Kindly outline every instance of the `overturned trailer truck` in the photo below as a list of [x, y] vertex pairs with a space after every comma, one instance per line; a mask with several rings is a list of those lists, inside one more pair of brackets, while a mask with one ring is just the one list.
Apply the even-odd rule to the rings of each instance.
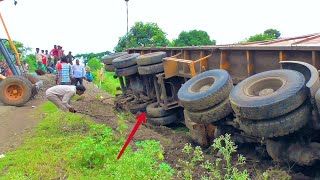
[[226, 133], [231, 134], [234, 141], [238, 143], [252, 143], [264, 148], [273, 160], [281, 162], [291, 162], [303, 165], [312, 165], [320, 159], [320, 120], [319, 116], [320, 98], [320, 87], [318, 70], [320, 65], [320, 34], [313, 34], [299, 37], [260, 42], [215, 46], [167, 48], [137, 48], [129, 49], [128, 52], [114, 54], [103, 58], [106, 65], [106, 70], [113, 71], [120, 80], [123, 94], [117, 97], [117, 105], [124, 107], [133, 113], [147, 111], [148, 121], [157, 125], [166, 125], [181, 119], [190, 130], [191, 137], [194, 141], [203, 146], [209, 146], [216, 137]]

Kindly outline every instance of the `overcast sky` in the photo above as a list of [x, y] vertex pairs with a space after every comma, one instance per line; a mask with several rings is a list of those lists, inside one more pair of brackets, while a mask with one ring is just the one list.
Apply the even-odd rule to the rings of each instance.
[[[218, 44], [222, 44], [238, 42], [252, 35], [260, 33], [269, 28], [274, 28], [279, 30], [283, 37], [288, 37], [316, 33], [320, 32], [320, 25], [319, 21], [320, 13], [319, 9], [320, 1], [314, 0], [292, 0], [288, 1], [282, 0], [218, 0], [156, 0], [129, 0], [129, 29], [136, 21], [149, 22], [155, 22], [166, 32], [169, 40], [177, 38], [180, 32], [196, 29], [207, 31], [211, 38], [216, 40]], [[12, 39], [19, 41], [34, 49], [37, 48], [51, 50], [54, 44], [62, 45], [66, 52], [71, 51], [75, 54], [79, 53], [100, 52], [108, 50], [112, 52], [120, 37], [126, 33], [126, 9], [125, 0], [18, 0], [18, 5], [14, 7], [13, 0], [6, 0], [0, 3], [0, 11], [6, 23]], [[1, 25], [0, 32], [1, 37], [6, 39], [5, 32]]]

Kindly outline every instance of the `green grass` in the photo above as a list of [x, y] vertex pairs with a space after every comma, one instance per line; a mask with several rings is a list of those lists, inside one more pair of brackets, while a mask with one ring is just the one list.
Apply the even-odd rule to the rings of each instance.
[[99, 125], [85, 119], [82, 115], [60, 112], [52, 103], [46, 103], [40, 107], [40, 111], [46, 114], [39, 124], [32, 133], [26, 137], [23, 144], [15, 150], [6, 154], [6, 157], [0, 159], [0, 179], [78, 179], [170, 179], [174, 172], [168, 164], [163, 163], [163, 149], [158, 141], [149, 140], [136, 143], [137, 150], [133, 151], [130, 145], [119, 161], [116, 158], [126, 140], [113, 133], [112, 129], [104, 125]]
[[[113, 96], [114, 96], [121, 93], [121, 91], [117, 90], [117, 87], [120, 87], [120, 83], [118, 78], [116, 79], [114, 79], [114, 72], [104, 72], [104, 80], [102, 81], [101, 86], [100, 88]], [[94, 81], [93, 81], [96, 85], [100, 86], [100, 81], [98, 76], [99, 74], [99, 70], [95, 70], [97, 71], [93, 71], [92, 74], [94, 78]]]
[[[113, 96], [114, 96], [121, 93], [121, 91], [117, 90], [117, 87], [120, 87], [120, 83], [118, 78], [116, 79], [113, 78], [115, 73], [113, 72], [106, 72], [104, 69], [104, 77], [101, 83], [101, 87], [100, 88], [108, 93]], [[100, 86], [100, 76], [99, 78], [100, 71], [104, 66], [101, 62], [101, 60], [97, 58], [93, 58], [88, 61], [88, 65], [91, 69], [91, 72], [94, 78], [93, 83], [94, 83], [99, 86]]]

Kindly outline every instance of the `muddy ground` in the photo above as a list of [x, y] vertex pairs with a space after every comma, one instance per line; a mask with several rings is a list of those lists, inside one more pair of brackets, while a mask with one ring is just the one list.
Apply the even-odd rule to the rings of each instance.
[[[0, 154], [1, 154], [19, 145], [21, 134], [26, 132], [37, 124], [37, 121], [31, 115], [33, 110], [32, 106], [37, 106], [46, 101], [44, 94], [46, 89], [54, 85], [54, 75], [46, 75], [39, 78], [44, 81], [44, 87], [33, 100], [27, 103], [24, 107], [8, 109], [0, 104], [0, 113], [1, 115], [1, 109], [5, 109], [7, 113], [2, 113], [6, 115], [7, 119], [13, 119], [4, 121], [3, 115], [0, 118], [1, 124], [7, 124], [0, 126]], [[179, 124], [173, 125], [169, 127], [159, 127], [147, 124], [140, 127], [133, 139], [134, 141], [138, 141], [152, 139], [160, 141], [165, 151], [165, 161], [170, 164], [174, 169], [179, 159], [186, 159], [186, 157], [181, 151], [186, 143], [192, 143], [192, 145], [196, 146], [189, 137], [188, 132], [184, 130], [183, 125]], [[119, 119], [117, 113], [114, 109], [114, 98], [100, 89], [95, 85], [91, 83], [85, 82], [87, 90], [82, 98], [72, 103], [72, 104], [78, 112], [83, 114], [96, 123], [101, 123], [111, 127], [115, 130], [118, 126], [118, 121]], [[292, 177], [294, 179], [311, 179], [292, 169], [296, 168], [291, 165], [279, 165], [275, 163], [269, 158], [258, 153], [254, 146], [248, 145], [240, 145], [238, 151], [240, 153], [247, 157], [247, 163], [245, 167], [255, 180], [255, 176], [271, 167], [276, 167], [288, 172]], [[216, 157], [217, 153], [211, 153], [211, 149], [204, 149], [206, 159], [213, 161]], [[128, 126], [128, 132], [124, 134], [125, 138], [129, 134], [135, 124], [135, 120], [133, 116], [126, 123]], [[200, 168], [196, 168], [195, 173], [195, 179], [200, 179], [204, 172]], [[17, 117], [16, 112], [17, 112], [21, 113]]]

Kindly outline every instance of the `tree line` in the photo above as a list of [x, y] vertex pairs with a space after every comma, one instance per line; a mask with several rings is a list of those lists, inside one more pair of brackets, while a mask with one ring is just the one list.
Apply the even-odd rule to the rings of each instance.
[[[131, 27], [129, 32], [123, 36], [119, 38], [118, 44], [115, 46], [114, 51], [117, 52], [123, 51], [128, 48], [143, 47], [172, 47], [193, 46], [216, 45], [216, 40], [211, 39], [207, 32], [202, 30], [198, 30], [182, 31], [176, 39], [171, 42], [167, 39], [166, 34], [156, 23], [150, 23], [136, 22], [133, 27]], [[258, 41], [271, 40], [280, 38], [281, 33], [277, 30], [271, 28], [264, 31], [263, 33], [254, 35], [240, 42], [251, 42]]]
[[[128, 33], [119, 38], [118, 44], [114, 47], [114, 52], [120, 52], [126, 50], [127, 48], [144, 47], [174, 47], [193, 46], [216, 45], [216, 40], [210, 38], [207, 32], [202, 30], [197, 30], [183, 31], [179, 34], [177, 38], [172, 40], [171, 42], [166, 38], [167, 34], [155, 23], [150, 23], [136, 22], [130, 29]], [[239, 43], [270, 40], [279, 39], [281, 35], [280, 31], [271, 28], [266, 30], [262, 33], [257, 34], [249, 37]], [[103, 51], [105, 52], [94, 53], [76, 54], [75, 57], [82, 59], [84, 63], [87, 63], [90, 59], [95, 58], [101, 59], [102, 56], [112, 53], [109, 51]], [[33, 62], [28, 59], [32, 59], [31, 54], [27, 55], [28, 52], [30, 52], [31, 48], [25, 47], [23, 43], [17, 41], [13, 41], [24, 61], [25, 60], [28, 62]], [[5, 42], [5, 46], [11, 51], [11, 48], [8, 42]], [[1, 53], [0, 54], [0, 61], [3, 60]]]

